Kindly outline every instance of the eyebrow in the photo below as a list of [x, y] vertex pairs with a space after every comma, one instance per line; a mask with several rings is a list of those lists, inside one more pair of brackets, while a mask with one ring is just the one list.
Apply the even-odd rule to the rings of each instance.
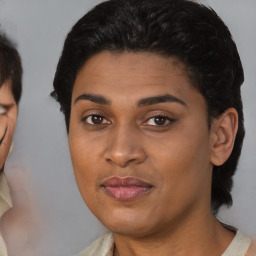
[[[178, 98], [170, 94], [164, 94], [166, 95], [161, 95], [149, 97], [144, 98], [139, 100], [137, 104], [138, 107], [148, 106], [161, 103], [169, 102], [173, 102], [178, 103], [182, 105], [187, 106], [185, 102]], [[82, 94], [75, 99], [74, 104], [81, 100], [88, 100], [95, 103], [100, 104], [107, 105], [111, 105], [111, 101], [105, 98], [104, 96], [91, 94]]]
[[100, 95], [87, 94], [83, 94], [79, 96], [75, 99], [74, 103], [75, 105], [78, 101], [83, 100], [88, 100], [95, 103], [100, 104], [106, 105], [110, 105], [111, 102], [107, 99], [104, 97]]
[[140, 107], [152, 105], [162, 103], [169, 102], [173, 102], [178, 103], [182, 105], [187, 106], [187, 104], [185, 102], [178, 98], [174, 96], [169, 94], [164, 94], [166, 95], [162, 95], [150, 97], [144, 98], [140, 100], [139, 101], [137, 105]]

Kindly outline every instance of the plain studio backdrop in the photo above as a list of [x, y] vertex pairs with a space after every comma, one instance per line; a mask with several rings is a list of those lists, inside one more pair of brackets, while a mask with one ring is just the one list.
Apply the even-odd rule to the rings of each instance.
[[[17, 248], [13, 252], [13, 256], [66, 256], [75, 255], [83, 249], [98, 236], [103, 233], [104, 229], [86, 207], [82, 200], [77, 188], [70, 159], [63, 114], [59, 111], [59, 105], [48, 96], [52, 90], [52, 83], [56, 67], [66, 35], [76, 21], [101, 0], [0, 0], [0, 18], [1, 30], [17, 43], [22, 58], [24, 71], [23, 86], [23, 94], [20, 104], [18, 121], [14, 139], [14, 149], [7, 162], [6, 172], [11, 184], [14, 195], [14, 203], [19, 206], [16, 215], [16, 219], [10, 227], [10, 232]], [[255, 99], [256, 91], [256, 13], [256, 0], [205, 0], [201, 2], [209, 5], [214, 9], [229, 27], [237, 45], [244, 68], [245, 74], [245, 81], [242, 88], [245, 118], [246, 134], [243, 150], [234, 183], [234, 188], [232, 192], [234, 203], [230, 209], [222, 209], [219, 215], [220, 220], [237, 227], [251, 235], [256, 236], [256, 174], [255, 170], [256, 160], [256, 140], [255, 136], [256, 126], [256, 103]]]

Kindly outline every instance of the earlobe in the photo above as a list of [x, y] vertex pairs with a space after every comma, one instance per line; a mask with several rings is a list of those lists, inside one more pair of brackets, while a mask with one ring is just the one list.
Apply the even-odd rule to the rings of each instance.
[[237, 132], [238, 128], [238, 115], [237, 111], [233, 108], [229, 108], [222, 114], [218, 117], [216, 118], [212, 121], [211, 130], [211, 163], [216, 166], [219, 166], [225, 163], [225, 162], [229, 157], [232, 152]]

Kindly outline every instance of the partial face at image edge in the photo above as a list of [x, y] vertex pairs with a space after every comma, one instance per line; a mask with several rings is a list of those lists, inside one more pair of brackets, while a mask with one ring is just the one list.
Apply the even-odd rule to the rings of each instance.
[[12, 93], [10, 83], [12, 83], [8, 80], [1, 85], [0, 90], [0, 169], [2, 170], [11, 147], [12, 139], [14, 132], [16, 124], [17, 115], [18, 109], [17, 104]]

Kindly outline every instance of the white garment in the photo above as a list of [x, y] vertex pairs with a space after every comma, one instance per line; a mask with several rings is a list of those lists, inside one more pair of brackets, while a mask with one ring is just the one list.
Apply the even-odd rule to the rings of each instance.
[[[113, 236], [112, 233], [108, 232], [103, 236], [98, 239], [94, 242], [85, 250], [79, 254], [77, 255], [80, 256], [113, 256], [114, 244]], [[223, 254], [220, 256], [246, 256], [246, 253], [251, 243], [251, 238], [248, 237], [238, 230], [235, 236], [230, 244]]]
[[113, 236], [111, 232], [109, 232], [107, 233], [95, 241], [85, 250], [79, 254], [77, 255], [80, 256], [113, 256], [114, 246], [114, 241]]
[[235, 236], [232, 241], [228, 247], [222, 255], [223, 256], [245, 256], [252, 241], [251, 242], [251, 238], [245, 235], [241, 232], [238, 230]]
[[[5, 173], [0, 173], [0, 219], [7, 210], [11, 207], [12, 207], [12, 202], [10, 192], [6, 178], [4, 174]], [[0, 256], [8, 256], [6, 246], [1, 234], [1, 229], [0, 231]]]

